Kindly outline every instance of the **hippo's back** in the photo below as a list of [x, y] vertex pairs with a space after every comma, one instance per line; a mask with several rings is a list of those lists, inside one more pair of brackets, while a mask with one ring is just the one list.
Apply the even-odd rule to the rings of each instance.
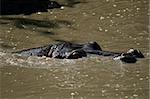
[[23, 56], [43, 56], [47, 54], [52, 45], [50, 45], [46, 46], [40, 47], [27, 49], [20, 51], [14, 53], [21, 54]]

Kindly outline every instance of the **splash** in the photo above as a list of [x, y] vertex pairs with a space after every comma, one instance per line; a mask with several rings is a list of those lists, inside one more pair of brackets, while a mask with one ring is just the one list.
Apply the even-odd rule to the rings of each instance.
[[34, 56], [26, 57], [20, 56], [22, 55], [8, 53], [0, 52], [0, 67], [7, 66], [15, 66], [29, 68], [49, 69], [52, 68], [61, 68], [61, 70], [64, 70], [65, 68], [70, 69], [81, 69], [92, 68], [97, 67], [95, 68], [101, 69], [101, 71], [105, 72], [109, 72], [115, 74], [120, 74], [124, 75], [125, 70], [124, 66], [126, 66], [126, 64], [122, 64], [121, 62], [112, 60], [108, 57], [98, 57], [95, 55], [91, 55], [85, 58], [75, 59], [57, 59], [45, 57], [38, 57]]

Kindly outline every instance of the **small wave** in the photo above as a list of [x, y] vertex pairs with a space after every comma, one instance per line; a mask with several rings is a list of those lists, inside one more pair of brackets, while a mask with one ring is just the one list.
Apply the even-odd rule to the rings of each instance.
[[1, 67], [7, 64], [7, 65], [18, 66], [22, 67], [35, 68], [48, 68], [56, 66], [68, 66], [73, 65], [78, 63], [79, 62], [88, 60], [86, 58], [78, 59], [57, 59], [45, 57], [35, 57], [37, 56], [24, 57], [18, 54], [14, 54], [8, 53], [0, 52], [0, 67]]
[[35, 57], [37, 56], [24, 57], [18, 54], [14, 54], [8, 53], [0, 52], [0, 65], [1, 67], [7, 64], [7, 65], [18, 66], [22, 67], [35, 68], [48, 68], [56, 66], [70, 66], [79, 65], [83, 66], [84, 64], [87, 65], [87, 64], [92, 65], [96, 62], [101, 62], [105, 60], [106, 61], [105, 57], [104, 59], [97, 58], [96, 56], [91, 56], [87, 58], [73, 59], [57, 59], [45, 57]]
[[78, 59], [57, 59], [45, 57], [35, 57], [37, 56], [24, 57], [18, 54], [14, 54], [8, 53], [0, 52], [0, 67], [7, 66], [16, 66], [30, 68], [35, 68], [46, 69], [58, 67], [62, 67], [67, 66], [67, 68], [78, 68], [79, 66], [80, 70], [82, 68], [90, 68], [94, 66], [96, 67], [103, 68], [106, 70], [119, 73], [123, 71], [124, 71], [124, 65], [126, 66], [126, 64], [123, 64], [121, 62], [115, 61], [111, 59], [109, 58], [111, 57], [104, 57], [100, 56], [98, 57], [94, 55], [91, 55], [87, 57]]

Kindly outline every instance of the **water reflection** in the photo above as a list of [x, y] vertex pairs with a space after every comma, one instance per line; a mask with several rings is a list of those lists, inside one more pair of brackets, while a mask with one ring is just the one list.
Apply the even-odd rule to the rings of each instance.
[[0, 14], [3, 15], [15, 15], [22, 14], [29, 15], [36, 12], [46, 12], [49, 10], [47, 9], [59, 8], [62, 6], [58, 3], [54, 1], [44, 0], [45, 1], [37, 0], [21, 1], [16, 0], [10, 1], [12, 0], [1, 0], [1, 12]]
[[[53, 28], [53, 29], [55, 28], [59, 28], [64, 25], [65, 26], [72, 25], [72, 22], [67, 21], [63, 20], [46, 20], [48, 21], [44, 20], [37, 20], [33, 19], [21, 18], [5, 17], [1, 17], [0, 20], [6, 22], [8, 23], [6, 24], [12, 24], [16, 26], [16, 28], [23, 29], [27, 29], [33, 31], [33, 29], [37, 30], [38, 32], [37, 28], [41, 28], [38, 30], [41, 32], [43, 32], [39, 30], [42, 28], [50, 28], [48, 29]], [[54, 33], [48, 32], [43, 31], [44, 34], [49, 34], [47, 33], [52, 34]], [[1, 23], [3, 23], [2, 21]]]
[[83, 3], [87, 3], [87, 1], [85, 0], [64, 0], [66, 4], [66, 6], [70, 7], [74, 7], [76, 4]]
[[1, 0], [1, 12], [0, 14], [3, 15], [19, 15], [17, 14], [31, 15], [32, 13], [36, 13], [36, 12], [40, 14], [42, 12], [48, 12], [48, 9], [52, 9], [56, 8], [63, 9], [63, 6], [71, 7], [75, 7], [73, 6], [80, 3], [86, 3], [85, 0], [51, 0], [53, 1], [49, 0], [43, 0], [45, 1], [36, 0], [24, 1], [12, 0], [14, 1], [8, 0]]

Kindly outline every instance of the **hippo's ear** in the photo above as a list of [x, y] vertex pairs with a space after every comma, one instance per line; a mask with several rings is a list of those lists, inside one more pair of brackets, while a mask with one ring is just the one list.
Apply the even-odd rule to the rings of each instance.
[[137, 58], [144, 58], [144, 56], [142, 52], [140, 50], [131, 48], [131, 49], [128, 50], [127, 53], [130, 53]]
[[100, 46], [95, 42], [90, 42], [86, 44], [83, 46], [83, 49], [88, 50], [102, 50]]

